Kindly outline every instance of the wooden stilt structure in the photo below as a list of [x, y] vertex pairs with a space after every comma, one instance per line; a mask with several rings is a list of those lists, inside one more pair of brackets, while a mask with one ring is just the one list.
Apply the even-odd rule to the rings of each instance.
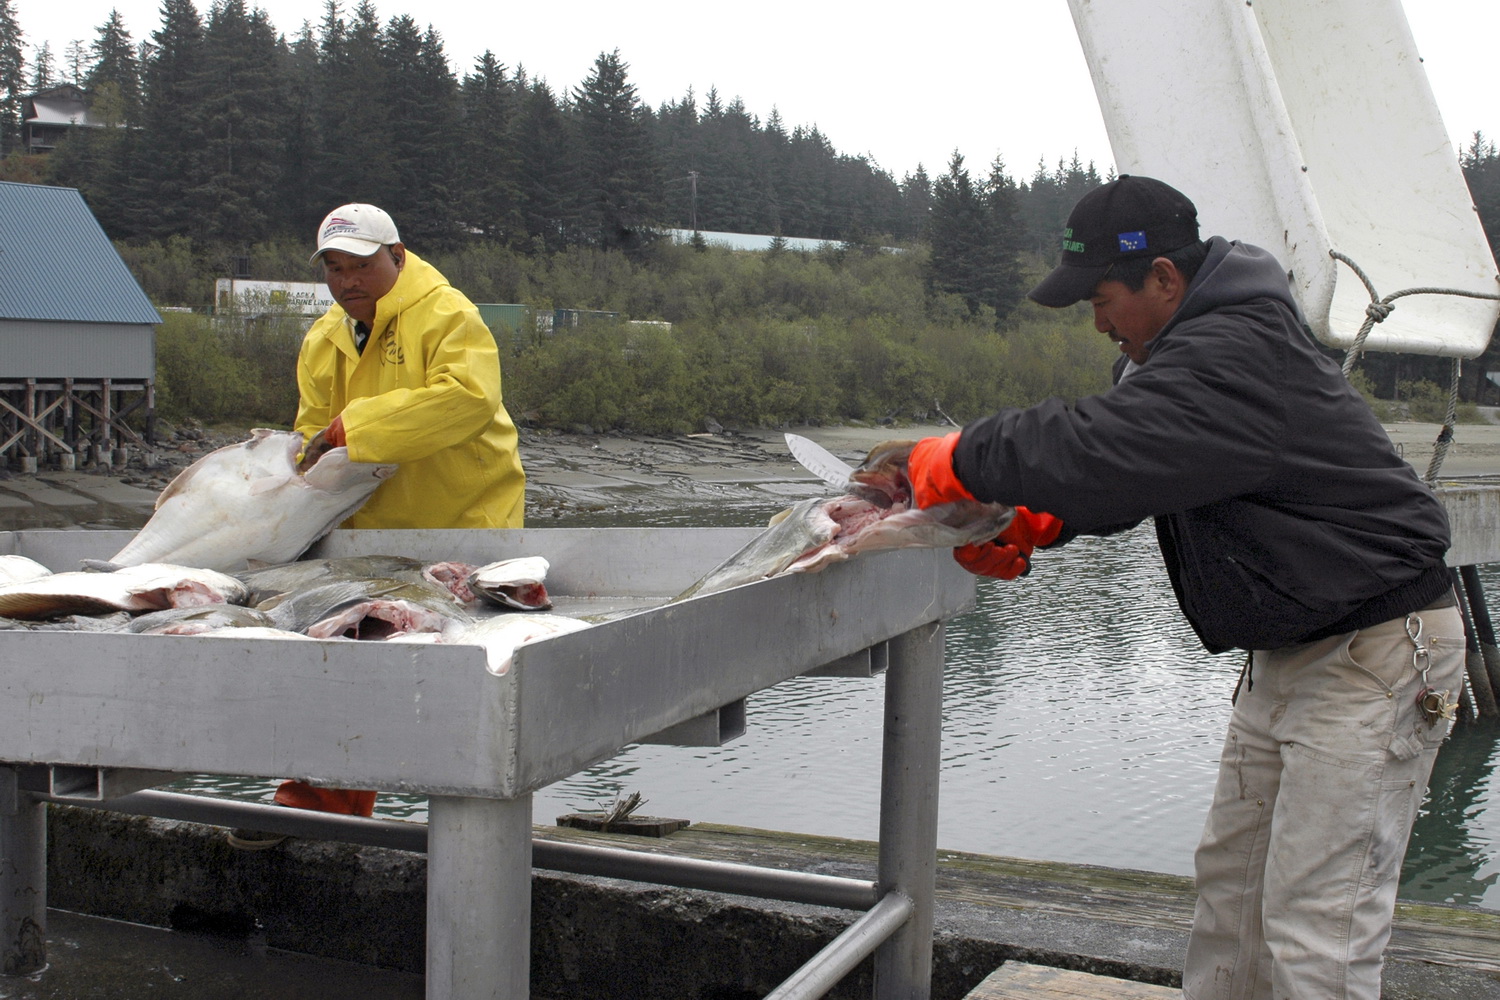
[[24, 471], [53, 467], [68, 468], [92, 465], [123, 466], [130, 446], [151, 454], [155, 447], [155, 397], [153, 380], [73, 379], [26, 379], [0, 380], [0, 460]]

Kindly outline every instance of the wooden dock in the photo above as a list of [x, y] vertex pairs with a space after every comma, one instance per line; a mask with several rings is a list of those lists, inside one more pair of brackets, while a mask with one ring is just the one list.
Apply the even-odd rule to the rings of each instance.
[[1181, 996], [1175, 988], [1140, 983], [1129, 980], [1058, 969], [1019, 962], [1009, 962], [984, 979], [965, 1000], [1171, 1000]]

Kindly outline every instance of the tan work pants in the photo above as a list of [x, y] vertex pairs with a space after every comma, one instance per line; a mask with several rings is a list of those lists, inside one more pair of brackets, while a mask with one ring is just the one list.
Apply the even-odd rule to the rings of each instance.
[[1456, 701], [1463, 679], [1465, 649], [1462, 620], [1456, 607], [1424, 611], [1341, 636], [1277, 650], [1255, 652], [1248, 679], [1241, 687], [1222, 754], [1215, 796], [1195, 859], [1199, 895], [1185, 964], [1183, 996], [1191, 1000], [1379, 1000], [1383, 949], [1388, 942], [1401, 864], [1438, 747], [1451, 728], [1451, 722], [1426, 718], [1415, 703], [1424, 682], [1419, 668], [1428, 665], [1426, 684]]

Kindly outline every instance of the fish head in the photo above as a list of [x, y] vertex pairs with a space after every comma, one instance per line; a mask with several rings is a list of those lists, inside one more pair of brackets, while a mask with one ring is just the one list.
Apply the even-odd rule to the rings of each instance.
[[337, 493], [363, 486], [374, 486], [394, 475], [398, 469], [397, 465], [353, 462], [349, 459], [347, 447], [343, 446], [327, 450], [302, 477], [308, 487], [330, 493]]
[[297, 457], [302, 447], [302, 435], [292, 431], [279, 431], [263, 428], [253, 428], [249, 439], [231, 447], [248, 452], [251, 460], [263, 474], [290, 473], [295, 467]]
[[874, 499], [873, 494], [884, 497], [888, 505], [899, 503], [909, 503], [912, 491], [908, 473], [908, 459], [911, 451], [916, 442], [911, 440], [893, 440], [876, 445], [850, 476], [851, 483], [863, 488], [859, 494], [868, 499]]

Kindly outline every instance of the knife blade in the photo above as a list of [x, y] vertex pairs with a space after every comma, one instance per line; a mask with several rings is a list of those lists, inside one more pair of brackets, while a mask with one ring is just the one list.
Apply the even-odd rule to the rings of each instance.
[[828, 484], [842, 490], [850, 487], [850, 476], [854, 468], [817, 443], [805, 437], [791, 433], [785, 433], [785, 439], [792, 456], [807, 470]]

